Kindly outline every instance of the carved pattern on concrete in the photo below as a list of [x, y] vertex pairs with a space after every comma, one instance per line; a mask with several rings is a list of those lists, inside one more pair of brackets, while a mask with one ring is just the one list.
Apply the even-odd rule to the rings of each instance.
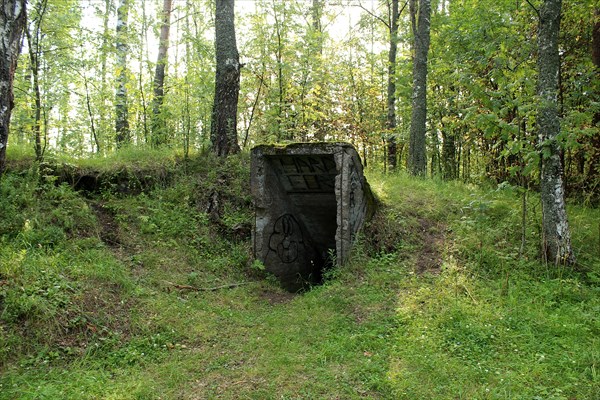
[[374, 210], [374, 200], [363, 174], [362, 164], [356, 150], [348, 143], [304, 143], [285, 146], [258, 146], [252, 150], [252, 162], [251, 185], [255, 206], [255, 227], [253, 231], [254, 255], [265, 264], [266, 269], [278, 277], [284, 287], [292, 291], [302, 289], [306, 283], [321, 276], [329, 255], [333, 254], [336, 262], [341, 265], [347, 260], [357, 233]]
[[335, 162], [332, 157], [307, 156], [279, 157], [271, 157], [275, 166], [279, 171], [282, 184], [287, 192], [312, 192], [319, 193], [332, 191], [335, 186], [335, 177], [337, 173]]
[[284, 214], [275, 221], [272, 232], [269, 239], [269, 250], [275, 252], [282, 263], [294, 263], [298, 258], [300, 253], [304, 253], [304, 241], [302, 232], [299, 223], [293, 215], [289, 214]]

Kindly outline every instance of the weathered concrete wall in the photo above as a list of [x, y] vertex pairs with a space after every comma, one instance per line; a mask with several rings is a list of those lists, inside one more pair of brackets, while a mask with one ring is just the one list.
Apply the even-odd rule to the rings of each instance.
[[349, 256], [356, 234], [374, 210], [374, 200], [363, 173], [359, 156], [351, 144], [343, 143], [300, 143], [283, 146], [258, 146], [252, 150], [251, 184], [256, 214], [253, 238], [255, 257], [263, 262], [268, 270], [276, 275], [286, 289], [293, 291], [301, 289], [307, 284], [320, 281], [323, 268], [334, 259], [339, 264], [343, 264]]

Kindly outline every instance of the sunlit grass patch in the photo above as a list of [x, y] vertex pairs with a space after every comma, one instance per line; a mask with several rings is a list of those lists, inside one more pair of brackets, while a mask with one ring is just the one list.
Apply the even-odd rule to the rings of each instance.
[[[536, 197], [531, 194], [526, 222], [526, 248], [521, 253], [522, 218], [518, 193], [510, 191], [454, 190], [445, 184], [419, 182], [419, 186], [428, 185], [427, 192], [438, 188], [438, 205], [448, 202], [443, 220], [448, 229], [447, 246], [440, 275], [436, 277], [415, 275], [402, 281], [398, 294], [398, 312], [399, 326], [394, 341], [389, 373], [395, 399], [446, 399], [465, 398], [500, 399], [513, 398], [568, 399], [572, 398], [595, 399], [600, 395], [600, 381], [597, 374], [599, 321], [594, 314], [600, 305], [597, 285], [588, 285], [577, 272], [544, 264], [538, 260], [539, 236], [539, 211], [536, 207]], [[582, 237], [594, 236], [593, 227], [581, 227], [582, 215], [574, 212], [574, 242], [579, 244]], [[425, 215], [437, 216], [435, 211], [425, 209]], [[402, 193], [397, 198], [402, 209]], [[589, 210], [577, 210], [585, 215]]]
[[[465, 398], [557, 398], [594, 398], [600, 389], [600, 381], [593, 373], [598, 357], [598, 320], [589, 313], [598, 309], [599, 303], [596, 292], [573, 281], [541, 281], [523, 276], [515, 279], [506, 295], [502, 295], [502, 288], [495, 282], [476, 282], [464, 277], [457, 278], [452, 272], [444, 272], [439, 279], [431, 281], [417, 278], [410, 283], [399, 300], [398, 314], [401, 324], [395, 341], [396, 351], [390, 374], [394, 382], [395, 393], [403, 398], [430, 398], [451, 399], [459, 395]], [[424, 381], [432, 384], [419, 385]]]

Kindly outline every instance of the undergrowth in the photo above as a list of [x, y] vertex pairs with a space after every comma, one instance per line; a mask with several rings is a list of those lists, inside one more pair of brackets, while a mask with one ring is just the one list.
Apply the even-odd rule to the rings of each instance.
[[170, 178], [128, 193], [107, 185], [98, 193], [83, 193], [36, 168], [12, 169], [0, 182], [0, 399], [268, 399], [599, 399], [600, 381], [597, 370], [600, 356], [600, 247], [598, 241], [599, 211], [574, 205], [568, 209], [578, 263], [576, 271], [539, 262], [540, 208], [536, 193], [529, 193], [525, 227], [521, 227], [521, 193], [514, 187], [487, 190], [463, 184], [414, 179], [401, 174], [384, 176], [373, 173], [367, 178], [382, 203], [379, 213], [366, 228], [348, 265], [327, 271], [324, 283], [301, 295], [286, 293], [252, 256], [250, 229], [253, 218], [248, 183], [248, 154], [222, 161], [203, 154], [185, 161], [167, 153], [154, 165], [150, 155], [126, 155], [122, 164], [114, 160], [83, 162], [80, 168], [111, 175], [111, 169], [134, 168], [137, 177], [168, 169]]
[[[577, 206], [569, 208], [574, 246], [579, 262], [575, 269], [545, 264], [539, 261], [541, 239], [539, 197], [530, 192], [524, 230], [519, 190], [511, 188], [485, 190], [454, 183], [414, 181], [408, 177], [398, 176], [391, 179], [382, 177], [383, 192], [398, 214], [411, 215], [417, 203], [421, 214], [443, 224], [447, 233], [443, 248], [439, 272], [412, 275], [402, 281], [398, 290], [397, 305], [398, 327], [390, 344], [393, 348], [388, 375], [392, 382], [393, 399], [595, 399], [600, 397], [600, 379], [597, 368], [600, 357], [600, 288], [597, 276], [600, 271], [598, 239], [594, 232], [600, 219], [600, 211]], [[409, 264], [416, 265], [422, 253], [415, 251]], [[522, 233], [525, 232], [525, 243], [522, 247]]]

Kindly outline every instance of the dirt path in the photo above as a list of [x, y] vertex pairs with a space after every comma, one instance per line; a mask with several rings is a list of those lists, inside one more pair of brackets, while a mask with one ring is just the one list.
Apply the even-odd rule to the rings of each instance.
[[416, 239], [420, 248], [416, 256], [415, 268], [417, 273], [422, 274], [428, 273], [438, 275], [441, 270], [443, 248], [446, 240], [445, 234], [446, 228], [441, 222], [432, 220], [425, 217], [418, 218], [419, 225], [416, 234]]
[[119, 229], [118, 224], [115, 220], [114, 212], [105, 207], [104, 203], [100, 201], [96, 202], [90, 202], [88, 203], [98, 219], [100, 230], [99, 235], [102, 242], [103, 242], [113, 249], [122, 246], [119, 237]]

